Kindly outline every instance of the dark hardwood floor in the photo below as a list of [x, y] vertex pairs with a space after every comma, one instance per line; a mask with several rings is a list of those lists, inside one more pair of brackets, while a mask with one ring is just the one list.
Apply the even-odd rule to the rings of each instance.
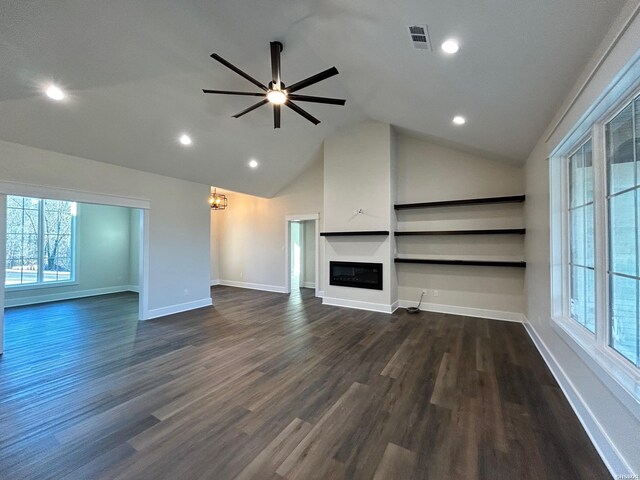
[[0, 358], [0, 478], [5, 479], [376, 479], [604, 479], [610, 476], [538, 353], [520, 324], [427, 313], [410, 315], [403, 311], [390, 315], [324, 306], [308, 292], [294, 296], [214, 286], [213, 293], [216, 306], [147, 322], [136, 322], [137, 295], [120, 294], [6, 310], [6, 354]]

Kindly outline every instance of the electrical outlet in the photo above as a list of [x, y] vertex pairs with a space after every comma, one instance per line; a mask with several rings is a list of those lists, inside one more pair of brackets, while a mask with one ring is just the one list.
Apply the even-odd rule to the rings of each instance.
[[438, 290], [434, 290], [433, 292], [433, 296], [436, 297], [440, 296], [439, 295], [439, 291]]
[[422, 292], [422, 294], [426, 294], [424, 295], [428, 294], [426, 289], [423, 289]]

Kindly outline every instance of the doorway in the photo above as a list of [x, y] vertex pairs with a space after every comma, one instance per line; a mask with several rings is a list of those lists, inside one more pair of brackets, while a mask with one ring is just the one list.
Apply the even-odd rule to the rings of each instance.
[[290, 291], [293, 293], [303, 287], [305, 279], [304, 264], [305, 264], [304, 253], [304, 226], [303, 222], [293, 221], [290, 224], [290, 253], [291, 257], [290, 262]]
[[16, 184], [0, 184], [0, 235], [0, 252], [5, 258], [5, 268], [0, 269], [0, 343], [0, 355], [4, 348], [4, 307], [17, 307], [28, 310], [30, 305], [88, 297], [110, 293], [129, 292], [139, 309], [130, 314], [143, 320], [147, 304], [148, 259], [146, 255], [148, 242], [148, 202], [47, 187]]
[[286, 263], [285, 268], [287, 293], [299, 293], [301, 288], [313, 289], [317, 297], [319, 285], [318, 258], [319, 251], [317, 238], [318, 234], [318, 215], [313, 213], [308, 215], [286, 216]]

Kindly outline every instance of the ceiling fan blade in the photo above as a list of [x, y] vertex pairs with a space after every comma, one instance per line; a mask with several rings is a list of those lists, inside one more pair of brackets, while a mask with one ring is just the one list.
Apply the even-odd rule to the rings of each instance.
[[283, 47], [282, 42], [270, 42], [271, 56], [271, 62], [272, 72], [273, 88], [277, 90], [281, 89], [281, 66], [280, 55], [282, 51]]
[[274, 119], [274, 129], [276, 129], [280, 128], [281, 122], [281, 105], [273, 105]]
[[264, 93], [244, 92], [234, 91], [218, 90], [202, 89], [203, 93], [214, 94], [238, 95], [243, 96], [262, 96], [266, 95]]
[[346, 101], [347, 100], [341, 99], [323, 97], [311, 96], [296, 94], [290, 94], [287, 98], [298, 101], [318, 103], [336, 105], [345, 105]]
[[300, 115], [316, 125], [320, 123], [320, 120], [317, 119], [288, 99], [285, 105], [286, 105], [294, 111]]
[[224, 65], [228, 68], [235, 72], [249, 81], [260, 88], [264, 91], [268, 91], [267, 87], [257, 80], [241, 70], [214, 52], [211, 57]]
[[238, 118], [268, 103], [268, 101], [265, 97], [265, 99], [253, 105], [239, 113], [233, 116], [234, 118]]
[[339, 73], [336, 67], [332, 67], [324, 71], [300, 81], [288, 87], [287, 92], [292, 93], [298, 90], [302, 89], [331, 77]]

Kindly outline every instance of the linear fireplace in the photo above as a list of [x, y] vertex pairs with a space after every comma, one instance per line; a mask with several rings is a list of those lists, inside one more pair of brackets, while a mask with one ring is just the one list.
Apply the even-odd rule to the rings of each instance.
[[330, 270], [329, 281], [330, 285], [379, 290], [383, 290], [383, 282], [382, 277], [383, 267], [382, 263], [344, 262], [330, 261]]

